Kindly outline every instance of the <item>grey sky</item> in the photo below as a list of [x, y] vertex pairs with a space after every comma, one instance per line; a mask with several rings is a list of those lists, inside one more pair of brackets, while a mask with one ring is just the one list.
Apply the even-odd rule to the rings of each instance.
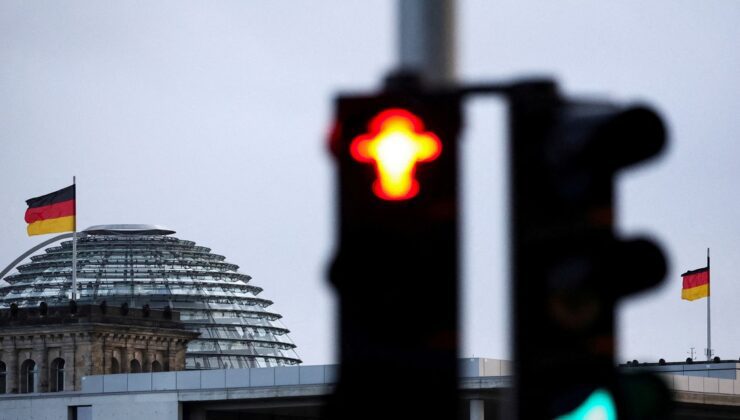
[[[4, 182], [0, 184], [0, 261], [8, 262], [40, 240], [25, 236], [24, 199], [66, 186], [77, 174], [79, 226], [112, 223], [157, 223], [176, 229], [179, 237], [197, 241], [241, 266], [274, 302], [306, 363], [333, 362], [333, 296], [324, 277], [333, 246], [333, 170], [325, 143], [333, 95], [342, 89], [372, 89], [395, 60], [395, 1], [334, 0], [307, 3], [283, 1], [135, 2], [81, 1], [0, 1], [0, 174]], [[672, 262], [666, 286], [626, 305], [621, 312], [621, 359], [683, 359], [689, 347], [705, 347], [705, 301], [681, 302], [679, 273], [705, 264], [705, 247], [712, 246], [713, 344], [721, 357], [740, 357], [740, 329], [734, 328], [740, 284], [734, 277], [740, 261], [739, 191], [740, 163], [740, 3], [735, 1], [621, 1], [460, 1], [459, 22], [459, 73], [464, 80], [484, 80], [528, 74], [555, 74], [569, 93], [648, 101], [662, 111], [670, 123], [671, 147], [662, 160], [622, 177], [619, 213], [625, 233], [645, 232], [660, 238]], [[508, 340], [504, 106], [496, 100], [471, 101], [464, 141], [465, 247], [465, 356], [509, 357]]]

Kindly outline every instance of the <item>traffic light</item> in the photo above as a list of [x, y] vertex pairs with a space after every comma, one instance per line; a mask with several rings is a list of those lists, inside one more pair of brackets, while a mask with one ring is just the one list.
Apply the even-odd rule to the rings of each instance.
[[328, 416], [336, 419], [455, 418], [457, 410], [457, 400], [458, 196], [457, 173], [458, 137], [461, 121], [459, 98], [455, 93], [432, 92], [413, 85], [403, 84], [376, 94], [340, 96], [336, 102], [336, 118], [329, 144], [337, 167], [338, 217], [338, 247], [330, 271], [330, 279], [339, 297], [340, 373], [337, 387], [328, 407]]
[[614, 228], [614, 177], [621, 169], [656, 155], [665, 143], [665, 131], [660, 116], [645, 106], [622, 108], [609, 103], [577, 102], [564, 99], [551, 81], [516, 84], [509, 89], [510, 119], [512, 256], [515, 338], [517, 412], [520, 419], [581, 418], [658, 418], [666, 414], [666, 395], [657, 382], [650, 382], [657, 398], [652, 405], [635, 406], [624, 384], [628, 382], [615, 371], [614, 307], [620, 297], [657, 285], [665, 274], [665, 262], [661, 251], [651, 242], [644, 240], [623, 241], [617, 237]]

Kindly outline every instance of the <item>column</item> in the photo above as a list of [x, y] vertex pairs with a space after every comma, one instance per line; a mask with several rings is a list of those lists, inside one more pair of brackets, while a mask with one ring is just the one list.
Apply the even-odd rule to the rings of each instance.
[[38, 336], [34, 337], [32, 351], [32, 359], [36, 362], [37, 376], [36, 374], [37, 382], [35, 385], [35, 392], [48, 392], [48, 374], [49, 367], [47, 350], [45, 344], [45, 336]]
[[185, 362], [186, 346], [182, 340], [176, 339], [176, 364], [177, 370], [185, 370]]
[[123, 346], [120, 351], [121, 353], [121, 359], [120, 363], [121, 373], [129, 373], [130, 369], [130, 361], [132, 358], [132, 353], [128, 344], [129, 340], [127, 336], [124, 341]]
[[106, 346], [104, 344], [104, 334], [94, 334], [90, 333], [90, 347], [91, 351], [90, 355], [91, 365], [91, 374], [94, 375], [104, 374], [106, 366], [105, 365], [107, 359], [105, 353]]
[[81, 376], [79, 372], [81, 366], [77, 359], [77, 341], [74, 332], [65, 334], [63, 342], [64, 342], [65, 354], [69, 355], [69, 359], [65, 358], [66, 362], [70, 367], [67, 376], [69, 375], [72, 387], [68, 389], [77, 390], [81, 389]]
[[163, 365], [163, 371], [167, 371], [174, 370], [172, 363], [174, 361], [172, 357], [171, 346], [172, 348], [172, 338], [167, 339], [167, 337], [162, 344], [163, 348], [163, 357], [161, 361]]
[[178, 368], [177, 361], [177, 346], [174, 339], [170, 338], [168, 341], [167, 362], [168, 365], [165, 370], [173, 371], [182, 370]]
[[142, 350], [142, 358], [141, 362], [142, 368], [142, 372], [151, 372], [151, 364], [154, 359], [147, 346], [146, 350]]
[[109, 374], [110, 356], [110, 352], [108, 344], [108, 340], [111, 334], [107, 333], [104, 333], [100, 335], [99, 339], [101, 342], [101, 357], [100, 374]]
[[474, 400], [470, 400], [470, 420], [485, 420], [484, 411], [484, 400], [472, 399]]
[[6, 393], [18, 393], [18, 378], [17, 378], [19, 370], [17, 352], [15, 345], [15, 337], [8, 337], [7, 340], [9, 341], [8, 346], [5, 350], [3, 359], [6, 364]]
[[75, 373], [77, 369], [77, 366], [75, 358], [75, 350], [74, 346], [71, 342], [71, 336], [65, 336], [61, 350], [61, 357], [65, 360], [64, 391], [77, 390], [75, 382]]
[[[116, 341], [111, 344], [110, 360], [109, 373], [124, 373], [121, 369], [123, 357], [123, 350], [121, 346], [120, 340], [116, 336]], [[115, 359], [117, 364], [117, 371], [113, 371], [113, 359]]]
[[75, 372], [76, 379], [75, 381], [78, 388], [81, 384], [81, 379], [83, 376], [92, 375], [93, 369], [93, 364], [91, 340], [91, 334], [87, 333], [73, 333], [75, 336], [75, 341], [76, 347], [75, 351], [76, 355], [75, 362]]

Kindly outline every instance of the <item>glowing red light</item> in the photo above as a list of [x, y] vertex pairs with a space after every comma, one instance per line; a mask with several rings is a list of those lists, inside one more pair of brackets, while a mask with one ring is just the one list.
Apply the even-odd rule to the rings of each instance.
[[394, 108], [385, 110], [373, 118], [369, 125], [369, 132], [354, 138], [350, 145], [350, 152], [353, 158], [359, 162], [374, 163], [378, 179], [373, 184], [373, 191], [378, 197], [388, 200], [405, 200], [413, 197], [419, 193], [419, 183], [415, 178], [416, 164], [433, 161], [440, 155], [442, 148], [441, 142], [435, 134], [424, 130], [424, 125], [419, 117], [403, 109]]

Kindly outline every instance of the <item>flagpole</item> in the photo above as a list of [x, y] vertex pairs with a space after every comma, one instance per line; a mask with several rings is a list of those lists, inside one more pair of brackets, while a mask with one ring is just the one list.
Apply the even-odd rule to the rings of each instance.
[[711, 282], [710, 259], [710, 250], [711, 249], [707, 248], [707, 277], [708, 275], [707, 284], [707, 349], [706, 353], [708, 361], [711, 361], [712, 357], [711, 342], [711, 314], [710, 310], [711, 292]]
[[74, 211], [75, 215], [75, 220], [73, 229], [72, 254], [72, 287], [71, 300], [76, 302], [77, 282], [77, 236], [76, 221], [77, 217], [76, 212], [76, 176], [73, 176], [73, 184], [75, 187], [75, 198], [74, 202], [75, 207]]

